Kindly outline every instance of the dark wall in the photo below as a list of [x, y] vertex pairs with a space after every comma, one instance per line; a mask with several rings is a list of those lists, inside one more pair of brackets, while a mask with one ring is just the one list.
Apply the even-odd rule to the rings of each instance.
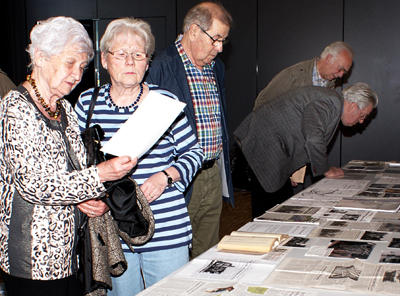
[[369, 119], [363, 127], [355, 131], [347, 131], [343, 133], [342, 158], [344, 163], [352, 159], [379, 160], [400, 160], [399, 148], [400, 144], [399, 114], [400, 110], [400, 54], [399, 50], [400, 40], [400, 20], [399, 16], [400, 6], [400, 1], [393, 1], [353, 0], [345, 2], [345, 14], [344, 39], [354, 47], [356, 54], [353, 70], [349, 78], [349, 84], [361, 81], [368, 83], [377, 93], [380, 99], [376, 114]]
[[[375, 116], [364, 125], [350, 130], [340, 128], [330, 151], [330, 162], [338, 166], [352, 159], [389, 160], [400, 158], [397, 148], [399, 144], [399, 132], [396, 127], [399, 104], [399, 55], [398, 51], [400, 22], [398, 15], [400, 4], [399, 0], [329, 0], [309, 0], [305, 1], [291, 0], [222, 0], [221, 3], [232, 13], [235, 23], [229, 35], [230, 42], [224, 47], [224, 52], [219, 55], [226, 65], [226, 81], [228, 120], [232, 148], [234, 143], [232, 132], [251, 111], [258, 92], [264, 88], [273, 76], [286, 67], [298, 62], [309, 59], [320, 54], [326, 45], [337, 40], [343, 40], [349, 43], [356, 52], [354, 66], [344, 85], [360, 81], [370, 84], [376, 91], [381, 99]], [[106, 23], [112, 19], [127, 16], [132, 16], [146, 19], [152, 26], [156, 39], [156, 47], [161, 48], [172, 42], [181, 31], [183, 17], [189, 9], [200, 1], [190, 0], [148, 0], [144, 1], [126, 0], [67, 0], [63, 1], [43, 0], [3, 0], [5, 9], [0, 12], [0, 31], [4, 37], [0, 52], [2, 56], [0, 66], [17, 83], [24, 80], [26, 73], [27, 57], [25, 50], [29, 40], [29, 32], [37, 20], [59, 15], [71, 16], [79, 20], [99, 20], [100, 27], [105, 27]], [[91, 72], [86, 79], [89, 84], [94, 84]], [[87, 88], [82, 82], [82, 87]]]
[[[340, 166], [353, 159], [380, 160], [396, 160], [400, 158], [398, 147], [400, 143], [399, 136], [400, 130], [396, 128], [400, 102], [399, 98], [400, 56], [398, 52], [400, 21], [397, 15], [400, 10], [400, 2], [395, 0], [384, 0], [380, 1], [368, 0], [336, 0], [330, 1], [310, 0], [306, 1], [287, 0], [283, 1], [258, 1], [258, 62], [257, 93], [266, 86], [273, 76], [286, 67], [301, 61], [310, 59], [320, 54], [326, 45], [337, 40], [342, 40], [350, 44], [355, 52], [354, 66], [343, 82], [343, 87], [362, 81], [368, 83], [377, 93], [380, 99], [378, 107], [374, 113], [364, 124], [349, 128], [340, 126], [336, 136], [330, 148], [329, 160], [332, 165]], [[340, 92], [341, 88], [335, 90]]]
[[1, 36], [0, 57], [0, 68], [7, 73], [11, 80], [16, 84], [18, 84], [25, 79], [26, 73], [26, 69], [28, 61], [25, 49], [27, 45], [27, 41], [29, 37], [27, 31], [25, 9], [25, 0], [3, 0], [0, 11], [0, 32]]

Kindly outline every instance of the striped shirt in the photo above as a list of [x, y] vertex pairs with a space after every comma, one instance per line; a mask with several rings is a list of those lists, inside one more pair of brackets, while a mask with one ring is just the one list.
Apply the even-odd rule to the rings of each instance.
[[180, 35], [175, 42], [178, 52], [182, 60], [186, 73], [188, 83], [193, 103], [195, 113], [198, 139], [200, 145], [203, 149], [206, 160], [219, 158], [219, 156], [222, 150], [222, 140], [221, 117], [218, 90], [213, 69], [215, 62], [213, 61], [209, 64], [203, 66], [203, 71], [200, 71], [191, 61], [185, 52], [180, 42], [182, 35]]
[[[150, 204], [155, 218], [155, 232], [153, 238], [143, 246], [134, 247], [136, 252], [143, 252], [174, 248], [190, 244], [192, 237], [192, 231], [183, 193], [200, 167], [203, 159], [203, 153], [183, 112], [155, 145], [138, 160], [138, 164], [132, 176], [140, 186], [151, 176], [171, 166], [178, 170], [181, 180], [174, 183], [172, 187], [167, 187], [162, 195]], [[109, 95], [110, 84], [105, 84], [100, 89], [90, 125], [99, 124], [105, 132], [105, 138], [102, 142], [103, 146], [117, 131], [140, 105], [127, 108], [119, 108], [113, 105]], [[89, 107], [93, 89], [89, 89], [81, 95], [75, 108], [78, 115], [79, 126], [81, 130], [85, 129], [86, 117]], [[153, 85], [148, 85], [150, 90], [177, 99], [172, 93]], [[128, 247], [123, 243], [124, 250], [130, 252]]]
[[316, 62], [317, 62], [317, 58], [314, 62], [313, 74], [312, 78], [312, 82], [314, 86], [325, 87], [326, 87], [329, 81], [322, 78], [319, 73]]

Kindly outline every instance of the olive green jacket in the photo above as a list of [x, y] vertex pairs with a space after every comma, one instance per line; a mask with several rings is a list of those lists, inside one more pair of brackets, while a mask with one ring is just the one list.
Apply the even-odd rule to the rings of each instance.
[[[267, 86], [259, 94], [256, 100], [254, 109], [258, 107], [268, 101], [283, 94], [292, 89], [303, 86], [313, 85], [312, 79], [313, 77], [313, 70], [315, 62], [317, 57], [311, 60], [304, 61], [287, 68], [283, 70], [275, 76]], [[335, 81], [328, 81], [327, 88], [334, 89], [335, 85]]]

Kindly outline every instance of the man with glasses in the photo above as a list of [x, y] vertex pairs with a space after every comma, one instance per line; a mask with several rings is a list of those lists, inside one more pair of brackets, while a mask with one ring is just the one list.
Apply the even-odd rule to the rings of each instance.
[[358, 83], [344, 89], [341, 95], [333, 90], [324, 87], [308, 86], [299, 87], [291, 90], [273, 100], [269, 101], [252, 111], [234, 132], [235, 137], [253, 172], [266, 194], [262, 196], [264, 203], [258, 204], [258, 215], [262, 215], [266, 211], [285, 200], [284, 196], [275, 194], [290, 182], [290, 174], [309, 163], [313, 176], [337, 177], [343, 175], [343, 170], [328, 165], [327, 147], [331, 140], [340, 121], [345, 126], [352, 126], [362, 122], [378, 103], [378, 96], [366, 83]]
[[[321, 54], [321, 56], [313, 59], [301, 62], [283, 70], [275, 76], [267, 86], [259, 94], [256, 100], [254, 109], [258, 108], [267, 102], [295, 88], [306, 86], [313, 86], [324, 87], [334, 90], [336, 79], [340, 78], [348, 72], [352, 65], [354, 53], [351, 47], [344, 42], [338, 41], [327, 46]], [[252, 170], [249, 171], [251, 188], [252, 204], [252, 216], [254, 218], [262, 214], [265, 208], [271, 206], [270, 200], [276, 201], [274, 205], [283, 201], [292, 196], [294, 192], [292, 187], [298, 184], [288, 179], [284, 186], [278, 191], [273, 193], [269, 193], [265, 191]], [[311, 174], [308, 170], [306, 174]]]
[[335, 89], [335, 79], [340, 78], [348, 72], [352, 65], [354, 53], [351, 47], [344, 42], [340, 41], [331, 44], [326, 47], [319, 58], [315, 58], [311, 60], [301, 62], [283, 70], [275, 76], [267, 86], [261, 91], [256, 100], [255, 109], [267, 101], [279, 96], [294, 88], [302, 86], [311, 85], [323, 87], [327, 87], [331, 89]]
[[228, 11], [220, 3], [203, 2], [193, 7], [186, 15], [183, 25], [183, 34], [178, 36], [176, 41], [163, 50], [156, 53], [150, 67], [147, 81], [167, 89], [177, 95], [179, 99], [187, 104], [184, 111], [193, 130], [197, 132], [198, 142], [204, 151], [205, 159], [203, 164], [185, 195], [193, 233], [193, 246], [190, 254], [191, 260], [219, 242], [219, 224], [223, 198], [233, 204], [234, 197], [229, 158], [229, 144], [227, 127], [224, 77], [225, 71], [223, 63], [216, 57], [223, 49], [233, 21]]

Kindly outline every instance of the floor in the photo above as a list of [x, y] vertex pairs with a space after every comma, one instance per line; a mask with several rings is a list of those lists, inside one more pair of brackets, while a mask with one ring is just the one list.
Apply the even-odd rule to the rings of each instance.
[[248, 191], [235, 191], [235, 208], [226, 202], [223, 203], [223, 207], [221, 215], [220, 228], [220, 239], [225, 235], [229, 234], [233, 231], [238, 229], [245, 224], [252, 221], [251, 206], [251, 193]]

